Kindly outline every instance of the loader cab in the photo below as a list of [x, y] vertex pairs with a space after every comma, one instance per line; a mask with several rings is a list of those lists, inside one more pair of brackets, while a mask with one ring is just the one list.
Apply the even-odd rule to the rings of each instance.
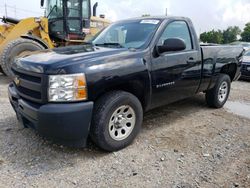
[[[45, 14], [48, 19], [49, 25], [49, 34], [52, 39], [58, 43], [62, 42], [62, 43], [66, 42], [75, 41], [83, 41], [86, 35], [83, 31], [90, 28], [91, 7], [90, 0], [47, 0], [46, 5]], [[41, 0], [41, 7], [44, 4], [44, 0]]]

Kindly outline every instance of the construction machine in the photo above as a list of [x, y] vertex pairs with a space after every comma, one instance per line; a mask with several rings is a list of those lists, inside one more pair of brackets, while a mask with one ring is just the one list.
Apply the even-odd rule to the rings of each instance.
[[11, 77], [13, 73], [11, 69], [11, 65], [15, 58], [34, 51], [72, 45], [78, 45], [83, 43], [92, 36], [93, 36], [110, 23], [104, 16], [96, 17], [97, 2], [93, 7], [93, 15], [91, 12], [92, 7], [90, 0], [46, 0], [46, 6], [44, 0], [41, 0], [41, 7], [45, 7], [45, 16], [37, 18], [35, 17], [19, 20], [7, 17], [2, 18], [3, 25], [0, 25], [0, 66], [4, 74]]

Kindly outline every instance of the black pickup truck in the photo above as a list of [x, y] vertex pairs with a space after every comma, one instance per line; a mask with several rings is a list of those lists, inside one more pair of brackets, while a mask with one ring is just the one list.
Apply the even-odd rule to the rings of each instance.
[[24, 126], [34, 128], [41, 135], [60, 143], [75, 147], [85, 147], [88, 139], [92, 139], [100, 148], [109, 151], [119, 150], [131, 144], [139, 132], [143, 121], [143, 113], [148, 110], [190, 97], [201, 92], [205, 93], [208, 106], [216, 108], [222, 108], [229, 97], [231, 82], [239, 78], [243, 49], [239, 47], [225, 46], [200, 46], [192, 23], [189, 18], [177, 17], [149, 17], [147, 18], [137, 18], [116, 22], [105, 29], [89, 42], [81, 46], [67, 47], [37, 52], [28, 56], [14, 60], [12, 68], [15, 76], [9, 87], [9, 98], [18, 118]]

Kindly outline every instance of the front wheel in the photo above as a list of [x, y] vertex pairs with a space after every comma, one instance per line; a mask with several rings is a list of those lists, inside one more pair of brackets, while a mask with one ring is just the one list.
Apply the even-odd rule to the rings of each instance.
[[226, 102], [229, 96], [231, 87], [231, 80], [229, 76], [225, 74], [220, 74], [216, 84], [214, 88], [206, 92], [206, 101], [209, 106], [213, 108], [222, 108]]
[[93, 141], [101, 148], [107, 151], [116, 151], [122, 149], [131, 144], [139, 132], [141, 127], [143, 116], [143, 112], [141, 104], [139, 100], [133, 95], [129, 93], [121, 91], [116, 91], [105, 94], [96, 102], [93, 114], [94, 114], [92, 122], [90, 135]]

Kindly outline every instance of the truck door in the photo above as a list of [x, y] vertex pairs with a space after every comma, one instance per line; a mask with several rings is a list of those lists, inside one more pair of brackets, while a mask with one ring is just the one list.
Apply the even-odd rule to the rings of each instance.
[[186, 49], [184, 51], [170, 52], [163, 53], [156, 57], [152, 57], [152, 107], [155, 107], [174, 102], [191, 96], [195, 94], [199, 86], [201, 74], [201, 64], [200, 49], [195, 49], [194, 41], [193, 43], [194, 38], [191, 34], [188, 24], [184, 21], [172, 21], [166, 25], [156, 45], [159, 46], [163, 44], [164, 40], [171, 38], [180, 38], [184, 40], [186, 45]]

